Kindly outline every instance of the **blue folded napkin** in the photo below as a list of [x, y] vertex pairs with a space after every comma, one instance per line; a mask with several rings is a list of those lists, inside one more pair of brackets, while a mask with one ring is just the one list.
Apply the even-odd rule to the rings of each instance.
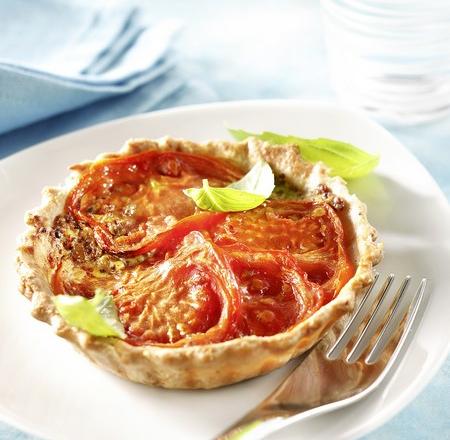
[[[168, 50], [172, 39], [179, 27], [176, 22], [170, 21], [153, 24], [143, 19], [138, 8], [124, 6], [83, 7], [67, 0], [0, 0], [1, 33], [0, 38], [0, 134], [86, 105], [105, 98], [119, 96], [154, 82], [161, 86], [162, 80], [173, 68], [175, 63]], [[171, 79], [173, 85], [165, 86], [170, 94], [176, 86]]]

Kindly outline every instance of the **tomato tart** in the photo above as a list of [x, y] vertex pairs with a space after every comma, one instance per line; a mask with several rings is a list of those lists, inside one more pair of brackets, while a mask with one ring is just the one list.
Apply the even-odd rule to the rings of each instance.
[[[104, 154], [94, 161], [75, 164], [64, 186], [44, 189], [42, 206], [26, 214], [27, 231], [22, 235], [18, 255], [18, 269], [21, 291], [32, 303], [32, 316], [50, 324], [58, 335], [68, 340], [96, 364], [132, 381], [169, 388], [213, 388], [264, 374], [284, 364], [316, 343], [337, 320], [353, 309], [356, 296], [372, 281], [372, 267], [381, 260], [382, 250], [373, 227], [368, 223], [365, 205], [350, 193], [340, 177], [330, 177], [324, 164], [304, 162], [298, 147], [291, 145], [271, 145], [253, 138], [240, 142], [215, 141], [199, 143], [169, 138], [157, 140], [129, 140], [119, 153]], [[254, 209], [237, 212], [217, 212], [200, 209], [182, 190], [199, 187], [206, 178], [211, 187], [223, 187], [238, 180], [259, 160], [267, 162], [274, 173], [276, 187], [270, 197]], [[125, 334], [122, 338], [96, 336], [67, 322], [56, 309], [54, 298], [60, 295], [76, 295], [91, 299], [99, 288], [111, 295]]]

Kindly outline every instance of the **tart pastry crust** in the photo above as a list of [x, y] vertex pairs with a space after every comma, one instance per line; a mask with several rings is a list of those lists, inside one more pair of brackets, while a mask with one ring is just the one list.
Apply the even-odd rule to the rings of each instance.
[[17, 267], [20, 280], [20, 291], [32, 302], [32, 316], [51, 325], [56, 334], [68, 340], [93, 362], [120, 376], [136, 382], [168, 388], [213, 388], [237, 382], [269, 372], [310, 348], [320, 339], [331, 326], [354, 308], [355, 298], [373, 280], [372, 268], [382, 259], [382, 244], [376, 242], [376, 230], [368, 223], [365, 205], [354, 195], [349, 194], [346, 184], [340, 177], [329, 177], [327, 168], [321, 163], [313, 164], [303, 161], [297, 147], [289, 145], [276, 146], [251, 138], [243, 142], [212, 141], [205, 143], [199, 143], [166, 137], [158, 140], [134, 139], [128, 141], [119, 153], [110, 153], [99, 156], [96, 160], [124, 156], [151, 150], [177, 151], [201, 154], [227, 159], [243, 169], [248, 169], [261, 158], [268, 162], [276, 176], [282, 176], [287, 183], [301, 193], [303, 198], [320, 197], [327, 200], [331, 205], [345, 203], [344, 213], [353, 232], [352, 251], [356, 269], [354, 276], [347, 282], [336, 297], [305, 320], [295, 325], [285, 332], [269, 336], [245, 336], [223, 342], [200, 345], [170, 347], [147, 345], [135, 346], [115, 338], [96, 337], [78, 328], [68, 325], [58, 313], [52, 300], [53, 294], [48, 281], [50, 268], [47, 257], [52, 251], [50, 242], [46, 238], [45, 230], [52, 227], [55, 217], [63, 212], [67, 196], [83, 172], [88, 169], [92, 162], [84, 162], [72, 167], [72, 172], [64, 186], [44, 188], [42, 205], [26, 214], [27, 231], [21, 236], [18, 250]]

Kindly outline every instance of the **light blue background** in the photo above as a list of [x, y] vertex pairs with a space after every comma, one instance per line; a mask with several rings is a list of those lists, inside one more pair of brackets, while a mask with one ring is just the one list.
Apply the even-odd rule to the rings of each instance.
[[[200, 79], [204, 84], [173, 95], [156, 106], [160, 108], [201, 101], [265, 98], [298, 98], [335, 102], [335, 96], [330, 86], [327, 70], [318, 1], [312, 0], [229, 0], [220, 2], [211, 0], [172, 1], [136, 1], [127, 3], [139, 3], [154, 20], [178, 17], [185, 23], [185, 29], [177, 43], [180, 62], [186, 75]], [[382, 427], [365, 437], [366, 440], [441, 439], [450, 438], [450, 360], [421, 394], [405, 409]], [[450, 117], [430, 124], [404, 128], [386, 127], [416, 155], [434, 177], [448, 198], [450, 197]], [[13, 132], [0, 138], [1, 155], [32, 144], [43, 139], [42, 130], [31, 130]], [[53, 124], [52, 135], [90, 124], [94, 120], [77, 116], [76, 123]], [[33, 438], [8, 426], [0, 424], [0, 439], [26, 439]]]

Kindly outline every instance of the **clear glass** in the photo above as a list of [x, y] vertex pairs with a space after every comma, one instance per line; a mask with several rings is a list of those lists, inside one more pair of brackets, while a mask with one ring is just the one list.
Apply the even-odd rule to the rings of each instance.
[[331, 77], [339, 99], [342, 103], [358, 107], [372, 113], [383, 121], [405, 125], [429, 121], [450, 114], [450, 0], [322, 0], [322, 11]]

